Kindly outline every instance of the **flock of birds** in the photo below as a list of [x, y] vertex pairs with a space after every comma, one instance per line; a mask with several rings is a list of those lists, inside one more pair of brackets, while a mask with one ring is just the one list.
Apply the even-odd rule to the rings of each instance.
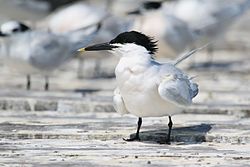
[[[176, 66], [181, 62], [208, 44], [209, 51], [213, 50], [213, 42], [223, 36], [231, 25], [250, 8], [250, 0], [224, 2], [216, 0], [169, 0], [167, 1], [141, 1], [137, 8], [126, 12], [123, 16], [105, 11], [96, 7], [82, 3], [77, 3], [57, 11], [38, 23], [36, 27], [32, 28], [18, 21], [9, 21], [1, 25], [0, 30], [1, 41], [0, 50], [0, 59], [12, 69], [16, 69], [19, 72], [27, 75], [27, 89], [31, 89], [30, 76], [39, 73], [45, 76], [46, 81], [45, 90], [49, 88], [48, 78], [51, 72], [69, 60], [80, 55], [85, 56], [82, 52], [107, 50], [119, 57], [119, 62], [116, 67], [115, 72], [117, 83], [117, 87], [114, 92], [113, 100], [115, 109], [122, 114], [132, 114], [139, 117], [136, 135], [132, 138], [124, 140], [129, 141], [140, 140], [139, 133], [142, 122], [142, 117], [150, 117], [169, 116], [169, 132], [165, 143], [170, 143], [170, 136], [173, 123], [170, 116], [180, 112], [182, 107], [192, 104], [192, 100], [198, 93], [198, 84], [194, 83], [193, 78], [188, 76]], [[155, 55], [163, 57], [174, 57], [177, 59], [168, 63], [161, 63], [155, 60]], [[93, 40], [98, 41], [110, 41], [104, 43], [88, 46]], [[119, 3], [119, 1], [114, 1], [114, 3]], [[159, 49], [157, 46], [158, 41]]]

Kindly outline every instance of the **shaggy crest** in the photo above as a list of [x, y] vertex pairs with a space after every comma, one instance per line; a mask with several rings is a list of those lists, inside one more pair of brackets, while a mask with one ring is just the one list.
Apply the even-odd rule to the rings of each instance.
[[118, 35], [117, 37], [110, 41], [110, 44], [116, 44], [114, 43], [123, 44], [130, 43], [134, 43], [141, 46], [145, 47], [149, 52], [152, 55], [156, 53], [158, 49], [157, 46], [157, 41], [154, 40], [154, 38], [147, 36], [139, 32], [135, 31], [131, 31], [129, 32], [125, 32]]

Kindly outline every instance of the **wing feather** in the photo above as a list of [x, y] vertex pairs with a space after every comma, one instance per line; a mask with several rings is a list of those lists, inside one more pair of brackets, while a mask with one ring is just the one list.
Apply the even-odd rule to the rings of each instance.
[[159, 85], [158, 90], [159, 94], [164, 100], [172, 102], [176, 104], [177, 105], [185, 106], [193, 104], [192, 103], [192, 98], [196, 96], [198, 93], [198, 85], [194, 83], [191, 82], [186, 76], [182, 75], [169, 75], [165, 76]]

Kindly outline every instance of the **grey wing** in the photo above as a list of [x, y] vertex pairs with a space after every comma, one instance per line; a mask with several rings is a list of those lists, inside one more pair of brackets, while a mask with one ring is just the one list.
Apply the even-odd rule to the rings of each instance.
[[70, 45], [67, 41], [67, 39], [50, 33], [43, 32], [41, 33], [37, 33], [33, 34], [30, 38], [29, 50], [30, 54], [30, 58], [29, 60], [32, 65], [42, 70], [49, 70], [53, 69], [57, 67], [63, 63], [70, 57], [72, 56], [72, 55], [70, 51]]
[[71, 51], [72, 53], [76, 51], [76, 50], [80, 48], [85, 47], [92, 41], [99, 31], [101, 27], [101, 23], [95, 23], [97, 24], [90, 25], [86, 27], [72, 31], [65, 33], [64, 36], [67, 37], [67, 38], [71, 44]]
[[193, 99], [198, 93], [198, 85], [194, 83], [186, 77], [187, 76], [172, 74], [174, 75], [167, 75], [167, 76], [163, 78], [158, 87], [158, 90], [159, 94], [164, 100], [169, 101], [178, 105], [184, 106], [191, 105], [192, 101], [192, 97]]

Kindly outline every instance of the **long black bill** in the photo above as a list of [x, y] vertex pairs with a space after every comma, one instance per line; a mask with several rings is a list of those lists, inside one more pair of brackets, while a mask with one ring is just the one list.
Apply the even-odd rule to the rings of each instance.
[[141, 15], [141, 12], [138, 8], [138, 10], [127, 12], [127, 15]]
[[113, 48], [117, 48], [117, 46], [112, 45], [109, 43], [100, 43], [102, 44], [98, 44], [86, 47], [86, 48], [83, 49], [86, 51], [95, 51], [108, 50], [112, 50]]

